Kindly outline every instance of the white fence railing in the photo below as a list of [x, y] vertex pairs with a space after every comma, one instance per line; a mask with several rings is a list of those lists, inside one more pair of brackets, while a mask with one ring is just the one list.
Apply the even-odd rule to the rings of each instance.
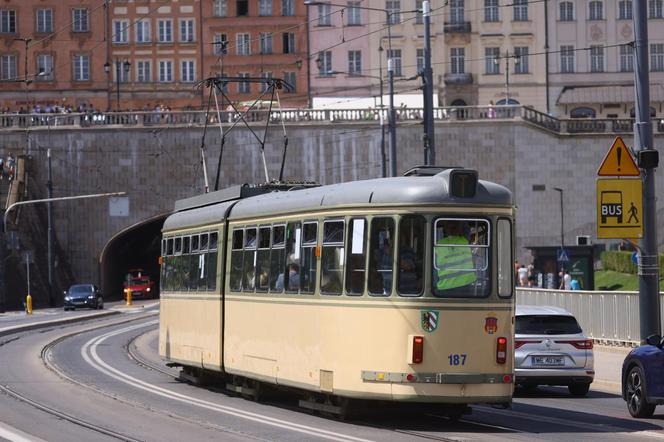
[[[597, 342], [615, 345], [638, 345], [640, 340], [639, 297], [638, 292], [569, 291], [562, 290], [517, 288], [516, 300], [518, 305], [546, 305], [562, 307], [574, 314], [586, 334]], [[664, 293], [660, 293], [660, 318], [664, 318], [662, 311], [664, 303]]]

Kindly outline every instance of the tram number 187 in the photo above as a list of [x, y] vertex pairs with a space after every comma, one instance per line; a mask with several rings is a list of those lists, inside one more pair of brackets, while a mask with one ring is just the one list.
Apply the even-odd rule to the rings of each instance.
[[448, 355], [449, 365], [454, 366], [465, 365], [465, 363], [467, 356], [466, 354], [452, 354]]

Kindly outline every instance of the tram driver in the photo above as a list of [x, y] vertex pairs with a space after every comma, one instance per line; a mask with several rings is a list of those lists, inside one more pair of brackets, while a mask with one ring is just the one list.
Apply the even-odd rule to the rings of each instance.
[[436, 289], [440, 291], [458, 288], [475, 283], [477, 278], [474, 265], [472, 249], [463, 229], [464, 222], [460, 220], [446, 220], [441, 222], [436, 232], [435, 263]]

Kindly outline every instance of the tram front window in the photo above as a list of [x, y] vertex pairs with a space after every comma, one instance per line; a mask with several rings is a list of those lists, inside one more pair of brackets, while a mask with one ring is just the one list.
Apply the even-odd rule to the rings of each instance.
[[488, 296], [490, 290], [488, 258], [489, 254], [489, 223], [485, 220], [439, 218], [434, 225], [433, 276], [432, 288], [434, 295], [440, 297], [483, 297]]

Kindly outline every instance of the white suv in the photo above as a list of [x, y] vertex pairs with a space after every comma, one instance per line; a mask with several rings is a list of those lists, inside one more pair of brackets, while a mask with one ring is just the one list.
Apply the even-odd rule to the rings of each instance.
[[562, 308], [545, 306], [516, 306], [515, 340], [515, 363], [516, 385], [533, 388], [539, 385], [566, 385], [572, 395], [585, 397], [594, 378], [593, 341], [587, 338], [573, 315]]

